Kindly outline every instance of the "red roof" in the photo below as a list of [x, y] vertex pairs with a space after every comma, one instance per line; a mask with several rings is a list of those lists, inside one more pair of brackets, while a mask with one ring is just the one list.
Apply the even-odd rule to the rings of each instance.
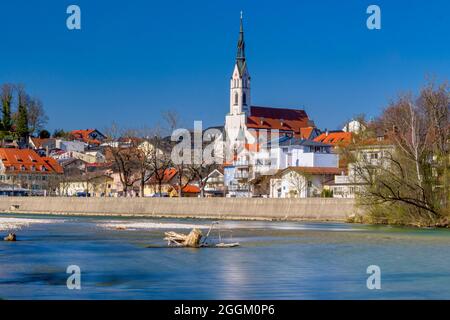
[[345, 146], [351, 143], [352, 139], [352, 134], [351, 132], [347, 132], [339, 131], [340, 132], [335, 132], [323, 133], [314, 139], [314, 141], [320, 142], [333, 145], [341, 145]]
[[62, 174], [63, 173], [64, 173], [63, 167], [58, 163], [56, 159], [49, 157], [42, 157], [43, 160], [52, 168], [54, 172]]
[[49, 142], [51, 142], [53, 144], [55, 143], [55, 139], [53, 138], [47, 138], [43, 139], [35, 137], [30, 137], [31, 140], [34, 146], [38, 149], [43, 148], [43, 145]]
[[[164, 176], [162, 180], [162, 183], [168, 183], [174, 178], [177, 173], [177, 169], [174, 168], [164, 169]], [[151, 184], [154, 184], [158, 182], [158, 180], [154, 174], [149, 180], [150, 185]], [[159, 170], [159, 173], [163, 172], [161, 171], [163, 170]]]
[[97, 139], [92, 139], [90, 136], [90, 134], [98, 130], [95, 129], [88, 129], [84, 130], [74, 130], [69, 133], [75, 137], [75, 138], [91, 144], [96, 144], [100, 145], [101, 143], [101, 141]]
[[312, 132], [314, 129], [314, 127], [307, 127], [303, 128], [300, 128], [300, 134], [302, 139], [310, 139]]
[[[183, 186], [183, 190], [182, 188], [183, 193], [199, 193], [201, 192], [200, 188], [194, 185], [188, 185], [184, 187]], [[178, 191], [179, 189], [179, 188], [176, 184], [173, 188]]]
[[251, 129], [276, 129], [282, 131], [290, 131], [300, 135], [301, 133], [301, 128], [310, 127], [311, 123], [305, 111], [298, 109], [287, 109], [252, 106], [250, 111], [251, 115], [247, 119], [247, 127]]
[[11, 173], [28, 173], [26, 174], [34, 173], [39, 174], [46, 173], [44, 174], [53, 173], [63, 173], [63, 169], [58, 163], [55, 159], [47, 157], [40, 157], [34, 150], [28, 149], [0, 148], [0, 160], [5, 168], [6, 172]]

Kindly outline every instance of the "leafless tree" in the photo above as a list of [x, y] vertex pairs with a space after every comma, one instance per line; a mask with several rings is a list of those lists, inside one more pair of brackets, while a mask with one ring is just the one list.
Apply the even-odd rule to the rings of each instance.
[[[449, 145], [449, 114], [450, 98], [447, 85], [436, 88], [432, 86], [427, 86], [416, 100], [411, 94], [403, 96], [386, 108], [377, 123], [385, 134], [387, 141], [377, 144], [391, 144], [392, 148], [382, 148], [379, 159], [375, 161], [356, 156], [353, 166], [358, 179], [366, 185], [360, 196], [361, 202], [370, 206], [373, 212], [381, 212], [380, 217], [395, 215], [395, 222], [403, 221], [431, 225], [440, 220], [443, 216], [448, 215]], [[356, 144], [355, 153], [365, 148], [363, 140], [360, 145]], [[386, 203], [393, 205], [390, 209], [386, 210]]]
[[121, 129], [117, 124], [113, 123], [109, 129], [108, 127], [105, 131], [108, 138], [106, 142], [107, 143], [106, 152], [108, 152], [114, 163], [113, 167], [119, 175], [119, 178], [123, 188], [123, 191], [125, 198], [128, 194], [129, 189], [133, 187], [140, 178], [140, 177], [137, 173], [139, 166], [139, 150], [133, 145], [126, 144], [127, 139], [136, 138], [128, 135], [126, 130]]
[[48, 118], [46, 114], [41, 101], [37, 98], [29, 97], [27, 104], [28, 118], [28, 122], [30, 134], [34, 134], [40, 130], [43, 129], [48, 120]]

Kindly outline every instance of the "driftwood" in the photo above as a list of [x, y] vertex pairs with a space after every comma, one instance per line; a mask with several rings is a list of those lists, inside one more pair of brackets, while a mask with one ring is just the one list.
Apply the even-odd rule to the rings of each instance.
[[202, 236], [202, 232], [198, 229], [194, 229], [187, 235], [174, 232], [167, 232], [166, 231], [164, 240], [167, 240], [169, 245], [171, 245], [183, 247], [199, 247]]
[[221, 237], [219, 229], [219, 239], [220, 243], [215, 244], [211, 244], [207, 242], [208, 238], [213, 227], [218, 222], [213, 222], [206, 236], [203, 236], [201, 230], [197, 229], [193, 229], [188, 235], [184, 234], [177, 233], [172, 231], [168, 232], [165, 232], [165, 236], [164, 240], [168, 241], [168, 246], [183, 247], [192, 247], [197, 248], [201, 247], [206, 248], [206, 247], [225, 248], [230, 248], [239, 246], [239, 242], [229, 243], [223, 243]]
[[16, 234], [14, 233], [9, 233], [5, 238], [4, 236], [4, 241], [16, 241]]

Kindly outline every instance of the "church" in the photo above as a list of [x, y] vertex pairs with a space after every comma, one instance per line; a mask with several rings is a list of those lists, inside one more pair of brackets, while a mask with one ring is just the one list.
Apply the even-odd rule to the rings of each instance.
[[251, 102], [251, 84], [252, 80], [249, 73], [245, 51], [245, 43], [242, 13], [241, 12], [239, 38], [238, 37], [236, 59], [233, 72], [230, 81], [230, 91], [229, 112], [226, 116], [225, 121], [225, 131], [230, 142], [244, 137], [256, 137], [263, 131], [269, 133], [274, 130], [278, 131], [280, 136], [290, 136], [302, 139], [312, 139], [318, 135], [319, 131], [303, 109], [298, 109], [276, 108], [270, 107], [254, 106]]
[[[245, 45], [243, 21], [241, 13], [239, 34], [235, 64], [230, 81], [230, 90], [229, 111], [225, 118], [225, 131], [227, 143], [227, 155], [224, 167], [224, 182], [227, 192], [227, 196], [236, 197], [247, 197], [256, 195], [255, 188], [261, 186], [261, 178], [266, 177], [266, 182], [279, 171], [289, 166], [337, 166], [337, 160], [336, 155], [330, 155], [330, 146], [311, 141], [321, 133], [303, 109], [297, 109], [266, 107], [252, 105], [251, 87], [252, 79], [249, 72], [245, 50]], [[264, 188], [261, 192], [268, 195], [268, 188]]]

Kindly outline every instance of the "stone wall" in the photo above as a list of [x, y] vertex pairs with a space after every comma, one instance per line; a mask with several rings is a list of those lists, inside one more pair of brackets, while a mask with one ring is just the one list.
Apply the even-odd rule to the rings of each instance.
[[300, 199], [235, 198], [92, 198], [47, 197], [0, 197], [0, 212], [17, 213], [23, 213], [87, 215], [135, 216], [158, 217], [186, 217], [224, 219], [261, 219], [343, 221], [349, 216], [357, 212], [353, 199], [318, 198]]

